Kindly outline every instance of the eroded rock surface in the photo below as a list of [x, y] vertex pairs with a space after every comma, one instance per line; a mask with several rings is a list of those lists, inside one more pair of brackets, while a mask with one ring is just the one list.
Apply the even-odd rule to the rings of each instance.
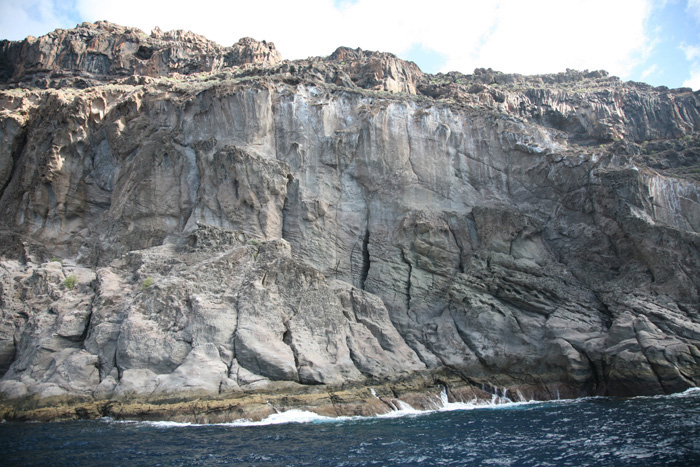
[[[552, 398], [599, 394], [632, 395], [681, 391], [700, 382], [700, 195], [693, 171], [698, 164], [699, 96], [688, 89], [671, 90], [621, 82], [601, 71], [529, 77], [479, 70], [473, 75], [428, 75], [392, 55], [341, 48], [329, 57], [282, 63], [272, 48], [245, 38], [232, 48], [221, 48], [192, 33], [154, 33], [148, 41], [133, 30], [102, 23], [25, 41], [25, 46], [81, 40], [88, 49], [99, 34], [102, 49], [114, 52], [117, 44], [161, 44], [150, 58], [195, 55], [199, 74], [163, 76], [185, 63], [168, 59], [166, 68], [123, 67], [126, 80], [112, 69], [118, 55], [98, 74], [110, 84], [91, 83], [79, 90], [74, 75], [60, 89], [8, 88], [0, 94], [0, 185], [1, 251], [0, 390], [7, 400], [55, 400], [72, 397], [121, 400], [137, 397], [197, 397], [264, 392], [302, 393], [309, 388], [358, 387], [421, 379], [408, 393], [424, 408], [416, 391], [443, 385], [452, 399], [509, 393], [515, 398]], [[349, 396], [347, 413], [364, 413], [357, 404], [391, 406], [366, 391]], [[35, 82], [24, 55], [13, 56], [11, 82]], [[74, 70], [56, 57], [51, 72]]]

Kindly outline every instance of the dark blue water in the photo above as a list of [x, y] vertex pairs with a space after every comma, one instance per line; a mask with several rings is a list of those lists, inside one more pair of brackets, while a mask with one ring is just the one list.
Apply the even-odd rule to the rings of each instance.
[[336, 420], [287, 414], [286, 418], [308, 421], [277, 424], [239, 425], [187, 425], [112, 421], [108, 420], [36, 424], [0, 423], [0, 465], [148, 466], [221, 465], [271, 466], [467, 465], [525, 466], [648, 465], [700, 466], [700, 390], [692, 390], [680, 395], [622, 400], [596, 399], [446, 411], [418, 414], [405, 413], [392, 417]]

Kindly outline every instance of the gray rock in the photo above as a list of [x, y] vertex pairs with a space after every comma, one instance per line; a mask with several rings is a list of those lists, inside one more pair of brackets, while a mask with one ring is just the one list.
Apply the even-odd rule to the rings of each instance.
[[[603, 73], [569, 73], [531, 77], [480, 70], [472, 76], [442, 75], [443, 84], [390, 55], [341, 49], [332, 58], [276, 64], [273, 48], [243, 39], [235, 52], [186, 33], [156, 33], [147, 40], [134, 31], [103, 23], [79, 27], [90, 37], [122, 35], [134, 44], [157, 44], [151, 56], [139, 46], [122, 59], [143, 61], [155, 77], [189, 65], [167, 54], [180, 48], [198, 57], [191, 70], [217, 71], [204, 77], [172, 75], [175, 80], [136, 78], [83, 89], [15, 89], [0, 92], [6, 110], [0, 115], [0, 239], [0, 390], [6, 398], [92, 396], [98, 398], [167, 395], [181, 397], [264, 390], [301, 391], [308, 385], [336, 387], [423, 377], [460, 382], [469, 387], [521, 389], [538, 398], [600, 394], [627, 395], [673, 392], [700, 384], [700, 194], [697, 180], [672, 178], [649, 169], [640, 154], [644, 139], [671, 138], [691, 152], [699, 114], [696, 95], [684, 90], [672, 93], [619, 82]], [[13, 60], [12, 79], [24, 79], [32, 72], [13, 44], [3, 43], [1, 51]], [[28, 41], [27, 51], [64, 41], [78, 32], [64, 31]], [[113, 61], [89, 72], [113, 79]], [[570, 84], [578, 93], [563, 91], [561, 83]], [[56, 69], [64, 69], [59, 46]]]
[[157, 387], [154, 392], [159, 393], [194, 392], [200, 391], [206, 394], [218, 393], [223, 384], [229, 391], [236, 388], [236, 383], [227, 381], [228, 368], [226, 364], [222, 362], [216, 346], [212, 343], [207, 343], [193, 348], [181, 365], [168, 375], [159, 375]]

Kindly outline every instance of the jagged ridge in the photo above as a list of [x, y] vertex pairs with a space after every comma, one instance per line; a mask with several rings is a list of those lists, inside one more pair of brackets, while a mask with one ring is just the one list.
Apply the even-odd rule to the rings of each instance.
[[136, 28], [128, 28], [104, 21], [94, 23], [83, 23], [70, 30], [57, 30], [39, 38], [30, 37], [22, 41], [0, 41], [0, 81], [7, 83], [20, 83], [24, 86], [43, 87], [75, 87], [82, 88], [121, 77], [134, 75], [156, 77], [178, 74], [189, 75], [195, 73], [217, 72], [224, 68], [254, 63], [258, 65], [275, 64], [282, 59], [272, 43], [259, 42], [249, 38], [243, 38], [231, 47], [223, 47], [197, 34], [182, 30], [163, 32], [157, 28], [148, 35]]

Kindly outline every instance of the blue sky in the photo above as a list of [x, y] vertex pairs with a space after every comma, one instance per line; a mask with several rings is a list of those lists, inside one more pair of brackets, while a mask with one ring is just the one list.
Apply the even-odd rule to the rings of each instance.
[[[696, 75], [694, 89], [700, 88], [700, 56], [692, 57], [692, 50], [697, 50], [696, 55], [700, 54], [700, 6], [700, 2], [690, 2], [680, 1], [668, 1], [654, 9], [648, 21], [648, 28], [653, 41], [648, 57], [633, 69], [631, 79], [657, 85], [667, 85], [672, 88], [682, 86], [684, 82], [690, 81], [693, 70]], [[686, 56], [691, 54], [691, 60]]]
[[266, 0], [261, 2], [204, 0], [126, 0], [114, 1], [82, 0], [0, 0], [0, 38], [18, 40], [30, 35], [39, 36], [58, 28], [70, 28], [81, 22], [105, 19], [122, 25], [139, 27], [146, 32], [157, 26], [164, 30], [189, 29], [227, 46], [246, 36], [274, 42], [284, 58], [294, 59], [329, 54], [340, 45], [391, 52], [417, 63], [425, 72], [452, 71], [471, 73], [478, 67], [527, 74], [559, 72], [567, 69], [604, 69], [624, 79], [671, 87], [687, 86], [700, 90], [700, 0], [432, 0], [428, 2], [416, 0]]

